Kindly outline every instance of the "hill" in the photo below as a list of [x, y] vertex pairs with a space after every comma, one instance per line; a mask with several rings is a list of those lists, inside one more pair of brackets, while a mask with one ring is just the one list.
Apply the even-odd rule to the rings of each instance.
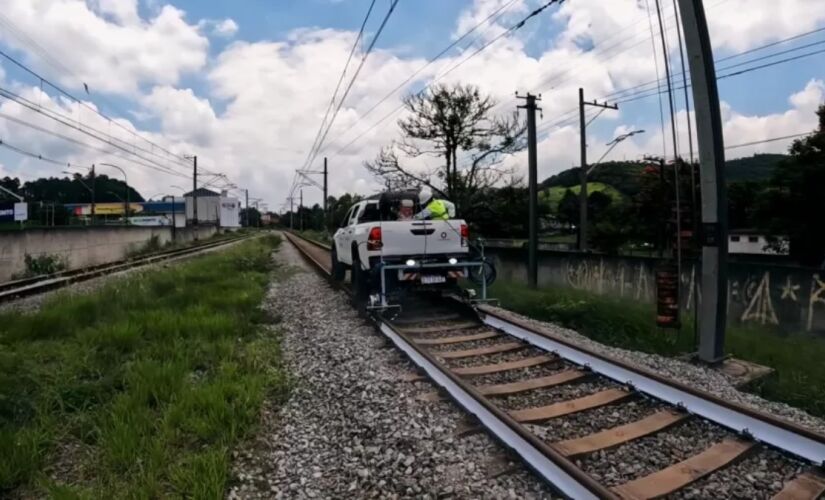
[[[632, 197], [639, 192], [639, 177], [644, 167], [642, 162], [606, 162], [598, 166], [588, 177], [590, 181], [611, 186], [621, 194]], [[770, 179], [774, 169], [788, 155], [774, 154], [758, 154], [751, 157], [747, 157], [726, 161], [726, 174], [728, 182], [763, 181]], [[539, 186], [540, 190], [557, 187], [571, 187], [579, 185], [579, 168], [575, 167], [563, 171], [544, 180]]]
[[785, 160], [789, 156], [780, 154], [758, 154], [751, 157], [747, 157], [726, 161], [726, 174], [728, 182], [759, 181], [763, 181], [767, 180], [772, 176], [774, 169], [781, 161]]
[[[540, 191], [540, 200], [549, 205], [551, 211], [555, 212], [567, 189], [571, 190], [573, 194], [578, 195], [580, 191], [580, 186], [576, 185], [569, 187], [556, 186]], [[614, 202], [619, 201], [623, 198], [622, 194], [612, 186], [599, 182], [588, 182], [587, 193], [591, 194], [595, 192], [602, 192], [610, 197]]]

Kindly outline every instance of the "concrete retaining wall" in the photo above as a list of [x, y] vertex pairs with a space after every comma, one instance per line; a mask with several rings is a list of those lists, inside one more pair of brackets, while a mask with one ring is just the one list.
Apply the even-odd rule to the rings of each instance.
[[[172, 240], [172, 229], [168, 227], [126, 227], [112, 226], [110, 227], [75, 227], [44, 229], [28, 229], [17, 232], [0, 232], [0, 282], [11, 280], [13, 276], [25, 272], [25, 254], [34, 256], [47, 255], [57, 256], [65, 261], [70, 269], [112, 262], [124, 259], [128, 254], [144, 247], [154, 236], [161, 245], [165, 245]], [[218, 231], [213, 225], [195, 228], [176, 228], [175, 239], [181, 243], [210, 237]]]
[[[825, 333], [825, 270], [800, 267], [733, 261], [729, 266], [728, 303], [729, 324], [756, 324], [774, 327], [778, 330], [788, 332], [812, 332]], [[574, 252], [539, 250], [538, 286], [561, 286], [653, 304], [655, 299], [655, 269], [660, 260], [653, 258], [643, 258], [585, 255]], [[485, 252], [496, 261], [499, 279], [527, 283], [527, 253], [525, 249], [486, 247]], [[694, 307], [693, 284], [701, 279], [701, 267], [699, 262], [684, 262], [680, 279], [682, 311], [691, 315]]]

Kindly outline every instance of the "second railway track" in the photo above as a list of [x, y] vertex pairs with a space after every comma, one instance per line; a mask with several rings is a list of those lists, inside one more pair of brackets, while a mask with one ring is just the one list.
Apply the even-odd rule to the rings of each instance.
[[106, 275], [176, 258], [231, 244], [250, 237], [245, 235], [238, 237], [234, 237], [188, 247], [162, 251], [141, 257], [103, 264], [58, 272], [53, 274], [37, 276], [0, 283], [0, 303], [8, 302], [29, 296], [36, 295], [77, 283]]
[[[777, 418], [728, 401], [566, 341], [489, 307], [473, 308], [456, 301], [450, 307], [416, 304], [393, 318], [373, 316], [376, 327], [401, 350], [441, 389], [423, 398], [449, 397], [473, 416], [480, 426], [514, 451], [525, 463], [562, 494], [571, 498], [740, 498], [819, 499], [825, 491], [825, 436]], [[291, 242], [325, 274], [329, 274], [329, 250], [317, 243], [287, 235]]]

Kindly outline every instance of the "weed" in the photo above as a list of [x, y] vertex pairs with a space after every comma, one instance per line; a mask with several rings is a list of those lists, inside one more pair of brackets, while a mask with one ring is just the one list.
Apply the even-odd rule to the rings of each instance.
[[[212, 253], [161, 271], [136, 274], [114, 282], [89, 295], [58, 294], [34, 314], [0, 313], [0, 451], [0, 497], [22, 485], [56, 498], [151, 497], [184, 496], [218, 498], [225, 490], [230, 461], [229, 450], [254, 427], [263, 398], [283, 396], [289, 386], [281, 367], [278, 341], [265, 327], [259, 307], [272, 269], [271, 249], [280, 242], [275, 236], [247, 241], [224, 252]], [[41, 478], [63, 439], [70, 436], [92, 450], [80, 465], [88, 482], [82, 484], [60, 484]]]
[[35, 256], [26, 253], [24, 257], [25, 270], [24, 272], [13, 276], [13, 279], [18, 279], [53, 274], [65, 270], [68, 266], [65, 258], [59, 255], [47, 254], [42, 254]]

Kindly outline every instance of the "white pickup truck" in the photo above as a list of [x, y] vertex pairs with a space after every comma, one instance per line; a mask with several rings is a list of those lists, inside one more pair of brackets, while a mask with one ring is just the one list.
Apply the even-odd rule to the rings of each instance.
[[338, 280], [343, 280], [347, 269], [351, 270], [351, 278], [356, 296], [364, 297], [377, 292], [382, 299], [399, 287], [429, 288], [455, 285], [458, 278], [467, 276], [466, 262], [469, 250], [469, 234], [466, 222], [460, 219], [438, 220], [414, 220], [409, 217], [419, 211], [416, 194], [409, 192], [389, 192], [355, 204], [350, 209], [333, 237], [333, 246], [331, 254], [333, 277]]

